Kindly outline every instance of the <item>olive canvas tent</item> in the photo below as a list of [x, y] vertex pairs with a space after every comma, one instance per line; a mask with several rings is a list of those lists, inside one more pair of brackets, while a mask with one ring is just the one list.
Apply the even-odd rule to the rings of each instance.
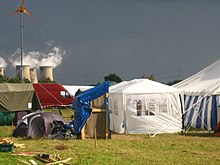
[[184, 126], [186, 130], [192, 127], [201, 129], [214, 130], [217, 124], [220, 120], [220, 59], [215, 62], [197, 73], [182, 81], [174, 85], [174, 87], [181, 89], [184, 91], [184, 101], [185, 107], [183, 117], [184, 115]]
[[116, 133], [137, 134], [148, 134], [153, 136], [159, 133], [169, 133], [180, 132], [182, 128], [182, 111], [181, 94], [181, 90], [176, 88], [153, 81], [146, 79], [133, 79], [135, 80], [121, 82], [121, 83], [111, 86], [109, 92], [109, 102], [110, 124], [110, 129]]
[[28, 83], [0, 83], [0, 112], [11, 112], [26, 111], [37, 110], [41, 109], [39, 101], [37, 97], [34, 89], [32, 84]]

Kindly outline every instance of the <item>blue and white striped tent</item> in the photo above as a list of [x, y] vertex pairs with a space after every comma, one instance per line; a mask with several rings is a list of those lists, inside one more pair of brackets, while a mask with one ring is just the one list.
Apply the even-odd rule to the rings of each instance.
[[217, 124], [220, 119], [220, 59], [204, 69], [192, 76], [184, 80], [179, 83], [174, 85], [174, 87], [181, 88], [184, 92], [184, 101], [185, 109], [183, 113], [183, 121], [184, 127], [188, 128], [190, 127], [203, 129], [212, 130], [216, 127]]
[[219, 97], [217, 96], [216, 95], [203, 97], [204, 96], [187, 96], [186, 95], [184, 96], [185, 110], [186, 110], [184, 114], [184, 125], [185, 127], [189, 127], [191, 126], [195, 128], [205, 129], [209, 130], [213, 130], [216, 126], [217, 122], [217, 100], [215, 100]]

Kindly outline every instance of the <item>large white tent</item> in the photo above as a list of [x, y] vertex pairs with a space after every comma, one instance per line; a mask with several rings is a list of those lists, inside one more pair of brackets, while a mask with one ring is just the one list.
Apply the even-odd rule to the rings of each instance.
[[173, 86], [183, 90], [185, 95], [184, 98], [185, 107], [184, 116], [184, 126], [187, 127], [191, 127], [212, 130], [214, 129], [217, 123], [220, 119], [220, 96], [219, 98], [220, 90], [220, 59], [215, 62], [214, 63], [195, 74], [188, 78]]
[[144, 134], [155, 135], [159, 133], [169, 133], [180, 132], [182, 128], [182, 108], [180, 96], [181, 92], [179, 89], [153, 81], [146, 79], [133, 79], [135, 80], [121, 82], [121, 83], [111, 86], [109, 90], [109, 100], [110, 122], [110, 129], [116, 133], [137, 134]]

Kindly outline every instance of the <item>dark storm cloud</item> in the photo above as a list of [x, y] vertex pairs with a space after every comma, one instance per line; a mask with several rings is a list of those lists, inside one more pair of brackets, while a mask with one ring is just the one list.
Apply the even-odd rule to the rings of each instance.
[[[104, 76], [111, 73], [115, 73], [125, 80], [141, 77], [143, 74], [147, 75], [154, 74], [157, 80], [163, 82], [171, 81], [180, 77], [184, 78], [198, 71], [219, 58], [220, 50], [219, 46], [220, 40], [220, 30], [219, 26], [220, 4], [217, 0], [123, 0], [66, 0], [62, 1], [58, 0], [49, 0], [45, 1], [41, 0], [35, 1], [25, 1], [26, 7], [33, 16], [34, 14], [34, 20], [26, 16], [24, 18], [25, 29], [24, 34], [25, 51], [38, 51], [42, 52], [47, 50], [47, 46], [45, 42], [53, 41], [51, 47], [57, 46], [63, 49], [66, 53], [62, 60], [62, 64], [55, 69], [55, 78], [59, 81], [65, 83], [85, 83], [89, 78], [91, 82], [103, 81]], [[19, 47], [19, 21], [18, 16], [8, 16], [7, 13], [13, 11], [19, 1], [6, 1], [0, 3], [0, 19], [4, 22], [0, 34], [5, 37], [1, 47], [2, 56], [6, 59]]]

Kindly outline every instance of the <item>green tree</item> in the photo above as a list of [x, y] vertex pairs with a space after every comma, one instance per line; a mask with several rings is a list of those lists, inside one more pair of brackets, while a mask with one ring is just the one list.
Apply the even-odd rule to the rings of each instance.
[[47, 79], [41, 79], [37, 82], [42, 83], [56, 83], [56, 82], [51, 80], [50, 78], [45, 78]]
[[113, 81], [117, 83], [123, 82], [122, 81], [122, 80], [118, 75], [114, 74], [109, 74], [109, 75], [104, 77], [104, 80], [107, 81]]
[[25, 78], [24, 78], [23, 82], [26, 83], [31, 83], [31, 81], [29, 79]]
[[13, 77], [9, 79], [8, 82], [9, 83], [21, 83], [21, 79], [20, 79], [17, 77]]
[[0, 76], [0, 83], [4, 83], [8, 81], [8, 77], [1, 75]]
[[29, 79], [25, 78], [24, 77], [23, 82], [19, 77], [15, 77], [9, 78], [5, 76], [0, 75], [0, 83], [24, 83], [22, 82], [27, 83], [31, 83]]
[[172, 86], [173, 85], [182, 81], [183, 80], [176, 80], [172, 81], [166, 84]]

